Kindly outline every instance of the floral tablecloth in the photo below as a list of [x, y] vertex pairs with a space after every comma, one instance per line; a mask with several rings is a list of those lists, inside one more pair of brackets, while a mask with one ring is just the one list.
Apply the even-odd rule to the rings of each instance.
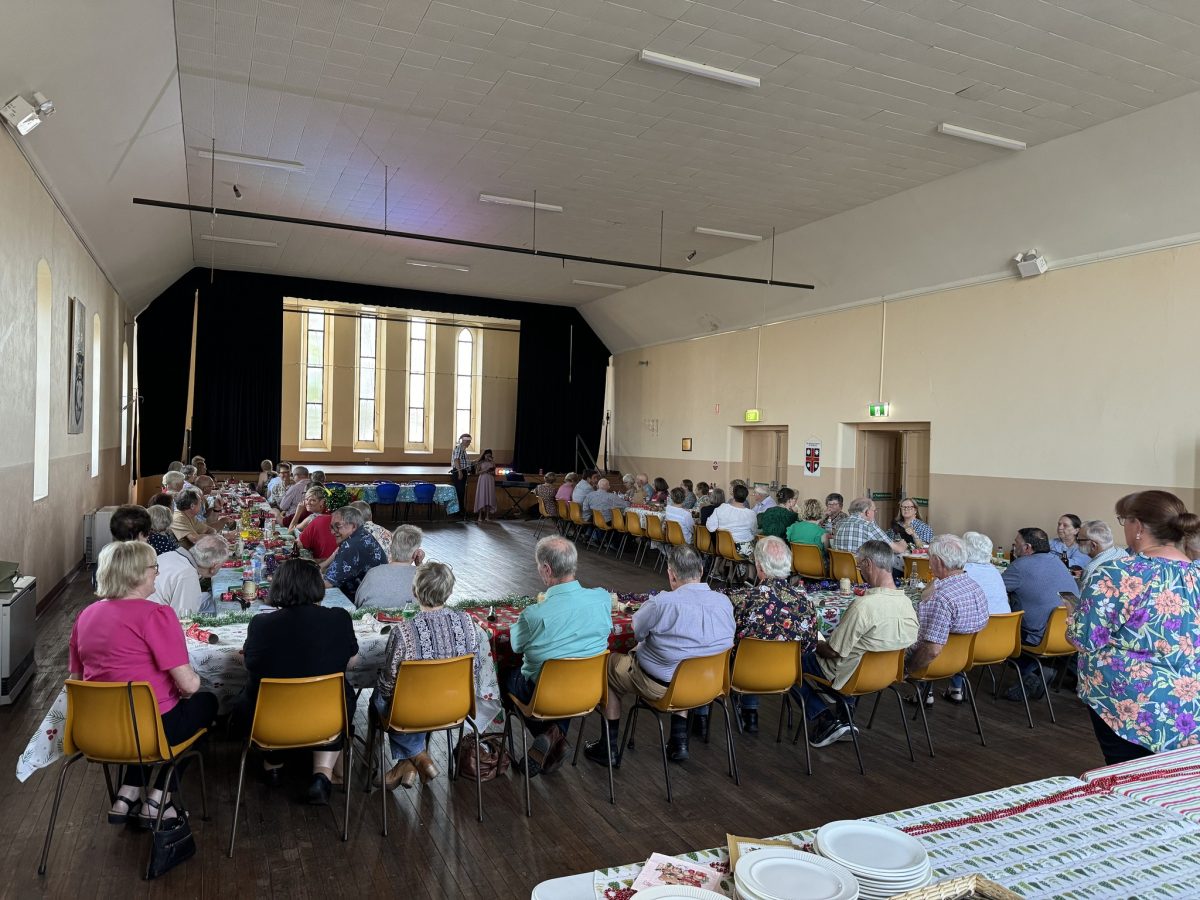
[[[1027, 898], [1057, 898], [1075, 900], [1102, 898], [1196, 897], [1200, 871], [1200, 825], [1182, 816], [1117, 794], [1103, 793], [1040, 806], [1006, 818], [931, 832], [918, 837], [928, 851], [936, 880], [977, 872]], [[1056, 777], [865, 819], [897, 827], [962, 818], [1049, 796], [1084, 783], [1072, 777]], [[593, 889], [598, 900], [615, 900], [631, 896], [628, 889], [644, 864], [636, 863], [593, 872]], [[679, 855], [683, 859], [728, 868], [728, 857], [724, 847]], [[815, 828], [777, 836], [801, 846], [812, 840]], [[723, 886], [732, 897], [732, 877], [727, 877]]]
[[[459, 512], [457, 494], [452, 484], [435, 484], [434, 502], [441, 505], [445, 506], [447, 515], [453, 515]], [[361, 500], [371, 504], [378, 502], [377, 489], [377, 484], [347, 484], [347, 489], [352, 497], [357, 500]], [[399, 484], [399, 492], [396, 503], [415, 503], [414, 484]]]
[[[490, 637], [494, 653], [498, 666], [503, 669], [511, 668], [519, 664], [521, 657], [511, 649], [510, 630], [522, 611], [518, 607], [507, 605], [471, 608], [465, 610]], [[612, 614], [613, 627], [609, 639], [609, 649], [614, 652], [627, 652], [635, 646], [632, 622], [632, 611]]]

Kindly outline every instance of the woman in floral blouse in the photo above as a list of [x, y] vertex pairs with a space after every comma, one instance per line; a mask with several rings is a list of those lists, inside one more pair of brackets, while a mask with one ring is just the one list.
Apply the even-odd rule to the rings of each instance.
[[1092, 723], [1107, 763], [1112, 764], [1200, 742], [1200, 681], [1195, 650], [1200, 642], [1200, 569], [1179, 549], [1189, 538], [1200, 534], [1200, 516], [1188, 512], [1181, 499], [1167, 492], [1152, 490], [1129, 494], [1117, 502], [1116, 513], [1132, 555], [1104, 563], [1093, 574], [1068, 622], [1067, 637], [1079, 650], [1079, 695], [1090, 708]]

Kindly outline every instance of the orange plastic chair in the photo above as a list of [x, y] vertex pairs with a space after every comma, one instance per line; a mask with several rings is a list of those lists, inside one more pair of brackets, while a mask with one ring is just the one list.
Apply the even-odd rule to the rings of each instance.
[[783, 731], [785, 713], [790, 713], [789, 691], [801, 678], [800, 642], [796, 641], [766, 640], [754, 638], [743, 638], [738, 642], [734, 654], [730, 689], [739, 694], [762, 695], [782, 695], [776, 742], [781, 743]]
[[544, 498], [538, 496], [537, 500], [540, 516], [538, 523], [535, 529], [534, 538], [535, 542], [540, 536], [548, 524], [552, 523], [556, 529], [561, 528], [561, 521], [557, 514], [557, 509], [550, 506]]
[[712, 533], [697, 521], [694, 531], [695, 544], [697, 551], [701, 556], [707, 570], [706, 582], [711, 584], [714, 574], [716, 558]]
[[636, 543], [641, 545], [635, 548], [635, 564], [641, 565], [640, 560], [644, 557], [646, 550], [649, 545], [646, 534], [641, 525], [637, 511], [628, 508], [625, 512], [626, 526], [628, 535], [634, 537]]
[[[932, 688], [932, 682], [964, 673], [970, 667], [974, 652], [976, 633], [962, 634], [950, 633], [941, 652], [921, 670], [909, 672], [906, 680], [915, 687], [918, 709], [925, 729], [930, 756], [935, 756], [925, 708], [925, 697]], [[963, 680], [982, 745], [986, 746], [972, 687], [968, 679], [964, 676]]]
[[[619, 559], [623, 554], [628, 535], [624, 511], [621, 509], [614, 509], [612, 512], [612, 519], [611, 526], [613, 531], [621, 535], [621, 539], [616, 550], [616, 555]], [[615, 535], [613, 539], [615, 542]]]
[[728, 587], [734, 584], [733, 580], [738, 566], [747, 563], [746, 558], [741, 555], [733, 538], [731, 532], [724, 530], [719, 530], [715, 533], [716, 539], [716, 555], [718, 559], [726, 562], [726, 576], [722, 579]]
[[[208, 820], [203, 760], [198, 750], [191, 749], [208, 730], [203, 728], [182, 743], [172, 745], [168, 742], [153, 690], [148, 682], [104, 682], [67, 679], [65, 683], [67, 711], [63, 732], [64, 761], [61, 767], [38, 871], [39, 876], [45, 874], [55, 825], [70, 765], [82, 758], [102, 765], [111, 804], [117, 800], [108, 766], [167, 764], [167, 785], [179, 763], [186, 758], [195, 757], [199, 763], [203, 820]], [[155, 830], [161, 827], [164, 804], [154, 825]]]
[[827, 577], [825, 559], [820, 547], [814, 544], [790, 543], [793, 561], [792, 566], [794, 573], [805, 579], [822, 580]]
[[592, 525], [603, 534], [599, 549], [603, 550], [608, 542], [610, 541], [614, 530], [610, 524], [605, 521], [601, 511], [592, 509]]
[[[647, 514], [646, 519], [646, 535], [651, 542], [663, 545], [666, 543], [666, 538], [663, 528], [663, 519], [651, 514]], [[659, 570], [666, 558], [665, 554], [660, 553], [658, 558], [655, 562], [655, 571]]]
[[847, 551], [836, 550], [831, 548], [829, 552], [831, 578], [839, 581], [843, 578], [849, 578], [852, 583], [859, 584], [865, 581], [858, 569], [854, 553]]
[[623, 756], [634, 729], [639, 711], [645, 709], [654, 715], [659, 729], [663, 768], [668, 802], [672, 802], [672, 792], [668, 764], [666, 741], [661, 715], [690, 711], [717, 702], [724, 712], [727, 755], [730, 776], [740, 785], [732, 730], [726, 698], [730, 689], [730, 648], [717, 654], [683, 660], [678, 664], [663, 698], [653, 700], [638, 695], [626, 721], [619, 757]]
[[914, 574], [923, 582], [928, 583], [933, 580], [930, 564], [928, 556], [906, 556], [904, 559], [904, 578], [907, 582]]
[[[999, 664], [1003, 666], [1002, 673], [1010, 665], [1017, 671], [1018, 681], [1030, 729], [1034, 727], [1028, 700], [1020, 670], [1016, 663], [1021, 653], [1021, 636], [1020, 625], [1023, 618], [1023, 611], [991, 615], [985, 628], [977, 634], [971, 661], [971, 670], [981, 669], [975, 688], [977, 694], [985, 671], [991, 674], [991, 666]], [[994, 689], [994, 699], [998, 696], [999, 683], [992, 673], [992, 681]]]
[[[566, 658], [546, 660], [539, 675], [531, 700], [526, 704], [510, 693], [508, 701], [523, 723], [534, 720], [584, 719], [593, 712], [599, 714], [604, 728], [603, 711], [608, 701], [607, 661], [610, 652], [606, 650], [593, 656], [580, 658]], [[504, 738], [512, 758], [516, 758], [512, 733], [513, 715], [506, 718]], [[608, 771], [610, 802], [615, 804], [615, 794], [611, 745], [606, 741], [609, 750]], [[528, 768], [523, 765], [527, 817], [532, 815]], [[577, 765], [580, 748], [583, 744], [581, 723], [581, 735], [576, 745], [572, 766]], [[528, 752], [527, 733], [522, 728], [522, 760]]]
[[1056, 723], [1048, 685], [1041, 664], [1042, 660], [1056, 660], [1063, 657], [1074, 656], [1079, 650], [1066, 639], [1066, 630], [1068, 611], [1065, 606], [1059, 606], [1053, 610], [1045, 628], [1041, 642], [1036, 645], [1021, 644], [1021, 653], [1032, 657], [1038, 662], [1037, 670], [1043, 685], [1044, 692], [1052, 723]]
[[[853, 712], [844, 698], [877, 694], [876, 699], [867, 727], [871, 727], [882, 691], [891, 689], [896, 696], [901, 719], [905, 732], [911, 761], [916, 762], [902, 699], [897, 685], [904, 683], [905, 649], [891, 651], [870, 651], [865, 653], [848, 681], [834, 693], [831, 681], [822, 677], [804, 673], [804, 682], [815, 686], [818, 691], [832, 697], [844, 710], [851, 725], [851, 734], [861, 774], [865, 775], [857, 733], [854, 724]], [[806, 748], [806, 761], [810, 760], [807, 719], [802, 709], [801, 726], [797, 730], [792, 743], [796, 743], [803, 732]]]
[[558, 517], [564, 524], [569, 521], [569, 512], [568, 501], [556, 498], [555, 503]]
[[569, 520], [575, 527], [575, 535], [574, 539], [577, 543], [584, 534], [585, 523], [582, 513], [582, 504], [571, 500], [568, 504]]
[[[372, 703], [368, 717], [367, 753], [378, 752], [383, 816], [383, 835], [388, 835], [388, 791], [382, 786], [386, 771], [385, 732], [418, 733], [446, 732], [451, 781], [456, 779], [451, 731], [457, 727], [461, 741], [465, 724], [475, 733], [476, 773], [480, 772], [479, 761], [479, 730], [474, 720], [476, 715], [473, 654], [443, 659], [402, 661], [397, 673], [388, 720], [382, 723]], [[476, 777], [478, 821], [484, 820], [481, 781]], [[368, 776], [367, 791], [371, 787]]]
[[247, 756], [252, 746], [265, 750], [317, 749], [335, 742], [340, 736], [347, 761], [342, 770], [347, 774], [344, 785], [346, 796], [342, 840], [348, 841], [350, 802], [349, 774], [352, 770], [353, 748], [350, 731], [350, 720], [347, 714], [343, 673], [290, 679], [263, 678], [260, 682], [250, 734], [241, 755], [228, 854], [232, 859]]

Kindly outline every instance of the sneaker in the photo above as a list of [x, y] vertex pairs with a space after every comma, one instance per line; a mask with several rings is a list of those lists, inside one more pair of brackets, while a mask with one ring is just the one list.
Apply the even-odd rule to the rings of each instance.
[[810, 744], [814, 747], [819, 748], [824, 747], [850, 736], [852, 725], [830, 716], [823, 725], [818, 728], [810, 737]]
[[943, 692], [943, 698], [952, 703], [957, 704], [963, 703], [965, 699], [964, 694], [964, 690], [961, 688], [949, 688]]
[[[935, 700], [932, 690], [926, 690], [924, 697], [924, 704], [927, 708], [934, 706]], [[903, 701], [907, 704], [913, 706], [917, 705], [917, 699], [915, 695], [913, 696], [905, 696]]]

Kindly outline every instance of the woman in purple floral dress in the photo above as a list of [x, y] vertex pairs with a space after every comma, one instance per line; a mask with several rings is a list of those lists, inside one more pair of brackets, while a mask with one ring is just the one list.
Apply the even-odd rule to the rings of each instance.
[[1089, 708], [1094, 729], [1107, 763], [1112, 764], [1200, 742], [1200, 673], [1196, 654], [1200, 639], [1200, 564], [1193, 563], [1180, 548], [1189, 538], [1200, 534], [1200, 516], [1188, 512], [1180, 499], [1166, 491], [1148, 490], [1124, 496], [1115, 507], [1131, 555], [1100, 565], [1084, 587], [1078, 605], [1068, 621], [1067, 637], [1079, 650], [1079, 694]]

